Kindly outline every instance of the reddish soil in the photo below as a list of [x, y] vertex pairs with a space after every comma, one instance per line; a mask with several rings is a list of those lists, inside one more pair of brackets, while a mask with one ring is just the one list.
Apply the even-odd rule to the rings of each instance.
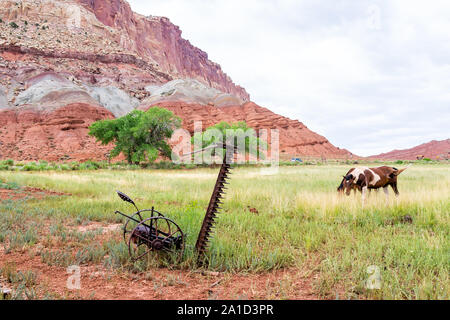
[[242, 299], [318, 299], [311, 288], [312, 278], [302, 275], [299, 270], [291, 269], [258, 274], [230, 274], [214, 272], [186, 271], [163, 269], [155, 269], [143, 274], [136, 274], [120, 273], [108, 270], [100, 265], [93, 265], [81, 266], [81, 290], [67, 290], [67, 282], [70, 275], [65, 268], [50, 266], [42, 262], [39, 256], [32, 257], [27, 253], [3, 254], [3, 247], [0, 251], [0, 267], [7, 263], [14, 263], [18, 271], [33, 270], [38, 276], [38, 283], [57, 298], [78, 299], [104, 299], [113, 300], [117, 299], [134, 300], [167, 300]]
[[20, 199], [29, 198], [41, 199], [48, 196], [54, 196], [71, 195], [59, 192], [44, 190], [38, 188], [28, 187], [24, 187], [16, 190], [4, 189], [0, 189], [0, 200], [16, 200]]
[[[293, 268], [261, 273], [242, 273], [236, 274], [216, 272], [201, 270], [172, 270], [165, 268], [156, 268], [146, 272], [137, 274], [108, 269], [101, 265], [86, 264], [81, 266], [81, 290], [69, 290], [66, 285], [70, 276], [65, 267], [51, 266], [42, 262], [39, 251], [42, 247], [42, 243], [27, 249], [17, 250], [10, 253], [5, 253], [4, 246], [0, 246], [0, 269], [6, 265], [13, 265], [16, 271], [25, 271], [32, 270], [37, 276], [35, 289], [39, 297], [46, 293], [57, 299], [101, 299], [114, 300], [118, 299], [133, 300], [195, 300], [218, 299], [228, 300], [241, 299], [299, 299], [319, 299], [318, 295], [314, 293], [313, 286], [314, 280], [318, 277], [313, 273]], [[117, 229], [120, 225], [114, 224], [106, 226], [97, 222], [84, 226], [74, 227], [81, 232], [101, 228], [105, 231], [94, 240], [98, 242], [105, 241], [113, 236], [111, 232]], [[12, 285], [7, 283], [0, 275], [0, 284], [3, 288], [14, 289]], [[52, 249], [61, 245], [57, 242], [51, 241]], [[305, 266], [304, 270], [311, 270], [314, 268]]]

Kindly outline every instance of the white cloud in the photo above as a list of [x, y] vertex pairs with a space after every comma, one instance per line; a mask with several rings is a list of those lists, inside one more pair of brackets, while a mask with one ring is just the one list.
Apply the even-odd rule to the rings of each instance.
[[210, 59], [220, 64], [227, 74], [250, 93], [253, 101], [278, 113], [302, 121], [311, 129], [325, 136], [335, 145], [361, 155], [368, 155], [415, 146], [433, 139], [449, 139], [450, 105], [450, 3], [446, 1], [425, 2], [416, 0], [380, 0], [368, 1], [336, 0], [332, 1], [308, 0], [303, 1], [287, 0], [206, 1], [200, 0], [129, 0], [133, 10], [142, 14], [165, 16], [181, 28], [186, 39], [208, 53]]

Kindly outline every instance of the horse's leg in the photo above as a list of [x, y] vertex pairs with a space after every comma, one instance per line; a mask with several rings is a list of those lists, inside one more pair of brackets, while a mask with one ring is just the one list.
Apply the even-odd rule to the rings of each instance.
[[395, 182], [391, 184], [391, 186], [394, 192], [397, 197], [399, 196], [399, 192], [397, 186], [397, 182]]
[[384, 188], [383, 186], [383, 190], [386, 197], [386, 203], [390, 202], [389, 201], [389, 197], [388, 186], [385, 186]]
[[363, 186], [361, 191], [362, 195], [362, 206], [364, 209], [366, 194], [368, 188], [365, 186], [364, 187]]

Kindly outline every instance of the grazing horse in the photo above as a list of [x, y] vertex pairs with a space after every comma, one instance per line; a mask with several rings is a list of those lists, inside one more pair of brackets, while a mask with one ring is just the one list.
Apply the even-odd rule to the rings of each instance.
[[343, 178], [337, 190], [338, 192], [350, 195], [351, 190], [359, 190], [362, 194], [362, 200], [363, 206], [365, 201], [365, 195], [367, 191], [373, 189], [377, 190], [382, 187], [388, 200], [388, 187], [391, 186], [396, 196], [398, 196], [399, 192], [397, 186], [397, 176], [409, 167], [409, 166], [400, 170], [394, 167], [382, 166], [380, 167], [373, 168], [363, 167], [351, 168]]

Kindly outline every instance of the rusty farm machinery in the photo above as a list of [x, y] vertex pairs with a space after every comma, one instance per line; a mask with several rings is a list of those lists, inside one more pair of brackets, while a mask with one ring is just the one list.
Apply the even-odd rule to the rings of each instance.
[[[185, 234], [177, 223], [166, 217], [160, 212], [153, 207], [150, 209], [139, 210], [134, 201], [124, 193], [117, 191], [118, 196], [123, 200], [133, 205], [137, 211], [130, 215], [117, 211], [116, 214], [119, 214], [127, 218], [123, 227], [123, 236], [124, 240], [128, 246], [129, 254], [134, 261], [142, 258], [152, 251], [164, 251], [178, 255], [178, 260], [182, 259], [185, 243]], [[199, 262], [201, 261], [207, 249], [216, 217], [221, 207], [222, 202], [227, 186], [231, 168], [231, 164], [236, 148], [223, 144], [224, 153], [223, 160], [216, 181], [199, 233], [195, 246]], [[143, 217], [150, 213], [150, 217], [146, 218]]]

